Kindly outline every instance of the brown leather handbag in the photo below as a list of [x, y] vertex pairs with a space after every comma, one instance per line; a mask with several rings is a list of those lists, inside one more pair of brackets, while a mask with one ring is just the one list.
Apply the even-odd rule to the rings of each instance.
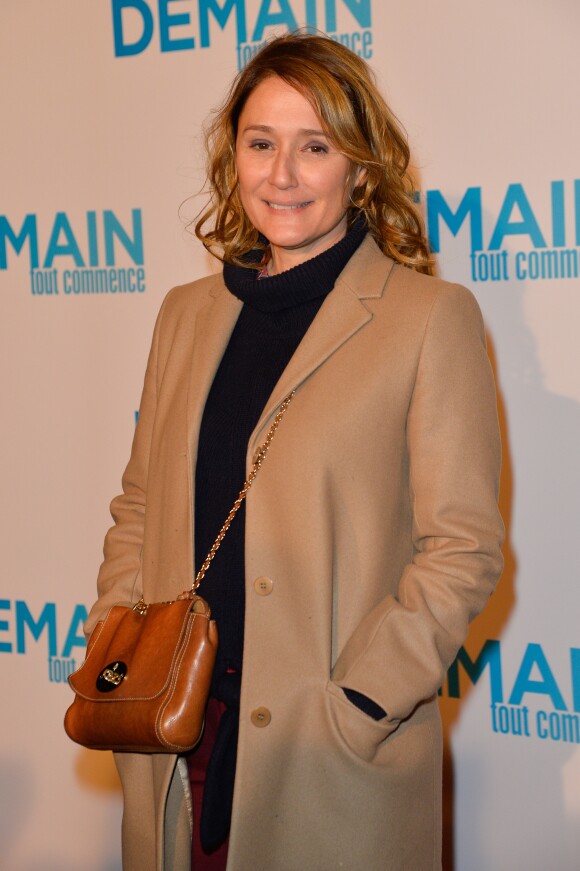
[[182, 753], [191, 750], [200, 741], [218, 643], [217, 629], [207, 603], [196, 591], [262, 464], [276, 430], [293, 396], [293, 391], [281, 405], [263, 444], [257, 451], [251, 471], [191, 588], [172, 602], [146, 604], [142, 599], [134, 605], [114, 605], [96, 626], [89, 640], [84, 664], [68, 678], [76, 697], [65, 714], [65, 730], [72, 740], [91, 749], [164, 753]]

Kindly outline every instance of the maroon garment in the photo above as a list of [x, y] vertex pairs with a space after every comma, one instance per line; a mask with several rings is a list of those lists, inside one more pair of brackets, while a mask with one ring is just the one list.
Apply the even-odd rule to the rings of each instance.
[[226, 708], [224, 704], [216, 699], [210, 698], [207, 706], [204, 731], [201, 742], [187, 759], [193, 806], [192, 871], [225, 871], [228, 852], [228, 839], [215, 850], [208, 854], [203, 850], [200, 840], [200, 821], [204, 786], [207, 766], [215, 741], [220, 720]]

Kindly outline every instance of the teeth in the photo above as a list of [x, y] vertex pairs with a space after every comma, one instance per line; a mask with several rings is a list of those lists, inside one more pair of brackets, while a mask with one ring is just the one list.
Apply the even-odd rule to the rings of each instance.
[[268, 204], [270, 207], [276, 210], [290, 210], [303, 207], [308, 205], [308, 201], [302, 203], [293, 205], [283, 205], [270, 202]]

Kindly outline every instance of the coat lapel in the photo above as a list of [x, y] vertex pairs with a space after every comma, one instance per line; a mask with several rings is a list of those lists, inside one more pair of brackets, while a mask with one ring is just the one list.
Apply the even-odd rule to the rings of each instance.
[[204, 407], [218, 367], [242, 307], [242, 302], [228, 292], [220, 276], [216, 276], [216, 281], [210, 293], [212, 298], [198, 313], [196, 318], [187, 403], [188, 427], [188, 449], [190, 457], [190, 466], [193, 472], [196, 463], [198, 438]]
[[249, 464], [264, 434], [264, 430], [284, 399], [321, 365], [340, 347], [371, 320], [374, 316], [362, 300], [381, 296], [394, 262], [382, 254], [371, 236], [367, 236], [339, 277], [334, 288], [328, 296], [276, 385], [251, 436], [248, 447], [248, 460]]

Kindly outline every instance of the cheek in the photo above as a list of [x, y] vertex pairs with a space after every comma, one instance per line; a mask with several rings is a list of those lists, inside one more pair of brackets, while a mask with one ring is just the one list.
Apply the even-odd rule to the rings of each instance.
[[346, 162], [341, 161], [340, 164], [334, 166], [332, 172], [326, 174], [325, 182], [327, 190], [331, 191], [338, 199], [346, 193], [347, 197], [351, 187], [351, 176], [350, 165]]
[[342, 207], [346, 208], [348, 204], [352, 186], [350, 182], [350, 177], [348, 172], [338, 172], [332, 180], [331, 184], [329, 184], [329, 192], [330, 190], [334, 201]]
[[238, 193], [241, 204], [246, 214], [252, 223], [256, 220], [255, 209], [255, 182], [250, 172], [249, 174], [246, 168], [238, 166]]
[[259, 181], [258, 175], [254, 167], [243, 160], [241, 160], [236, 163], [237, 169], [238, 183], [240, 194], [242, 197], [250, 195], [255, 189]]

